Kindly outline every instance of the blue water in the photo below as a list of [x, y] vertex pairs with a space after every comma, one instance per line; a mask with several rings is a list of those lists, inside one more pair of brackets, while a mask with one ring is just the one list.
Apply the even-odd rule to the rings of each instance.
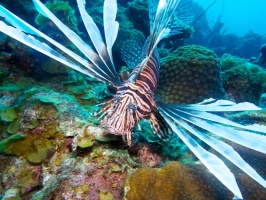
[[[222, 13], [221, 21], [225, 23], [224, 28], [228, 31], [225, 33], [233, 33], [239, 36], [243, 36], [250, 30], [256, 33], [261, 34], [266, 34], [266, 0], [217, 0], [215, 4], [210, 8], [206, 14], [210, 24], [214, 24], [218, 16]], [[193, 0], [204, 8], [206, 8], [215, 0]]]

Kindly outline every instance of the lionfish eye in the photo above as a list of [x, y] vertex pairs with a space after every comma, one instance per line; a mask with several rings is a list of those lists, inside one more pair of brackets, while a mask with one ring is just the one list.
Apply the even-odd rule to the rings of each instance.
[[138, 108], [137, 107], [135, 104], [130, 103], [126, 106], [129, 108], [134, 111]]

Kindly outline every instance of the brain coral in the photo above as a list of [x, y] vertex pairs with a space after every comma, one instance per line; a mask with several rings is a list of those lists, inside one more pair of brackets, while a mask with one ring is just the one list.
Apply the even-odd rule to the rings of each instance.
[[[232, 193], [226, 189], [219, 181], [215, 180], [215, 177], [202, 168], [196, 170], [191, 168], [186, 167], [182, 165], [177, 162], [171, 162], [162, 168], [158, 169], [144, 169], [140, 170], [133, 174], [129, 177], [126, 183], [125, 190], [125, 200], [136, 200], [134, 199], [142, 200], [174, 200], [179, 199], [179, 200], [210, 199], [232, 199]], [[199, 167], [203, 167], [200, 164]]]
[[221, 99], [224, 95], [224, 90], [222, 85], [221, 76], [221, 71], [218, 57], [214, 52], [204, 47], [196, 45], [189, 45], [181, 47], [176, 50], [170, 55], [162, 59], [161, 63], [159, 84], [157, 90], [156, 95], [159, 99], [165, 103], [180, 103], [178, 104], [187, 103], [185, 104], [194, 103], [198, 103], [206, 99], [210, 98], [214, 98]]
[[265, 70], [261, 67], [245, 60], [237, 57], [232, 56], [226, 53], [221, 59], [221, 67], [223, 71], [222, 77], [224, 85], [226, 92], [227, 98], [236, 102], [241, 102], [246, 101], [251, 102], [257, 104], [259, 103], [260, 96], [266, 91], [266, 74]]

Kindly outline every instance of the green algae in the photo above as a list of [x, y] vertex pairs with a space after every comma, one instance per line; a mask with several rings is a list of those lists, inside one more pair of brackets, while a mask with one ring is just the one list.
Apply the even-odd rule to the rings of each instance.
[[62, 73], [66, 73], [72, 70], [70, 68], [65, 66], [57, 61], [53, 59], [49, 59], [45, 62], [43, 62], [41, 66], [43, 70], [49, 73], [54, 74]]
[[[77, 19], [75, 15], [75, 10], [72, 8], [70, 6], [68, 2], [58, 1], [59, 0], [54, 0], [54, 2], [45, 4], [46, 7], [52, 12], [60, 19], [64, 22], [64, 24], [78, 32], [77, 27], [78, 24]], [[49, 24], [52, 21], [40, 14], [39, 13], [35, 20], [36, 24], [40, 26], [45, 26]], [[52, 26], [51, 23], [50, 25]]]
[[12, 108], [13, 107], [9, 108], [6, 108], [0, 111], [0, 115], [1, 119], [2, 120], [6, 122], [11, 122], [15, 119], [17, 118], [17, 113], [15, 109], [16, 108]]
[[44, 149], [36, 152], [31, 153], [30, 152], [27, 156], [28, 161], [35, 164], [41, 163], [47, 156], [48, 151]]
[[7, 83], [9, 84], [5, 84], [5, 86], [0, 86], [0, 91], [18, 91], [22, 89], [16, 84], [12, 83]]
[[32, 82], [28, 79], [30, 78], [22, 77], [20, 78], [19, 79], [16, 83], [21, 89], [24, 89], [30, 86]]
[[10, 134], [14, 134], [18, 132], [19, 128], [19, 123], [20, 119], [18, 119], [20, 118], [16, 119], [10, 123], [7, 129], [7, 132]]
[[13, 135], [12, 135], [9, 137], [1, 141], [0, 142], [0, 152], [3, 152], [9, 144], [10, 144], [14, 141], [24, 138], [26, 136], [23, 134], [15, 134]]
[[87, 148], [93, 146], [94, 142], [92, 141], [94, 141], [94, 137], [92, 135], [88, 134], [87, 135], [83, 135], [80, 139], [77, 140], [79, 140], [77, 144], [77, 146], [81, 147], [82, 148]]
[[35, 119], [31, 121], [30, 121], [28, 126], [27, 127], [27, 128], [32, 129], [36, 128], [39, 124], [39, 122], [40, 124], [39, 119]]

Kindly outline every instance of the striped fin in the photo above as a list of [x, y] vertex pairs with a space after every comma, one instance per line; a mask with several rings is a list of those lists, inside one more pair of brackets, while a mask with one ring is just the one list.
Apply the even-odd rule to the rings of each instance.
[[[211, 113], [204, 112], [200, 112], [196, 113], [187, 109], [180, 109], [175, 106], [163, 104], [163, 108], [170, 110], [177, 116], [188, 122], [206, 130], [220, 136], [239, 144], [258, 151], [266, 154], [266, 136], [254, 133], [251, 132], [254, 132], [265, 134], [266, 133], [266, 129], [258, 129], [251, 126], [244, 126], [231, 121], [217, 115], [212, 114], [207, 118], [206, 116]], [[237, 130], [232, 128], [239, 128], [249, 130], [250, 132], [242, 131], [241, 133]], [[206, 118], [201, 117], [205, 115]]]
[[205, 101], [201, 103], [197, 104], [181, 105], [170, 105], [173, 107], [177, 110], [184, 112], [192, 116], [194, 116], [198, 118], [205, 119], [210, 121], [232, 126], [252, 131], [258, 131], [256, 132], [266, 133], [266, 127], [257, 125], [252, 125], [244, 126], [240, 124], [234, 122], [220, 116], [209, 113], [207, 112], [219, 112], [240, 111], [260, 110], [262, 109], [258, 107], [251, 103], [247, 102], [239, 103], [237, 104], [233, 102], [226, 100], [218, 100], [214, 102], [212, 101], [215, 99], [211, 99], [212, 102]]
[[[92, 77], [98, 80], [106, 83], [112, 85], [113, 83], [103, 75], [98, 72], [98, 68], [81, 57], [65, 47], [51, 38], [41, 32], [15, 15], [0, 5], [0, 16], [4, 17], [11, 25], [17, 28], [17, 30], [12, 27], [5, 25], [2, 21], [3, 25], [0, 27], [0, 31], [29, 46], [62, 63], [84, 74]], [[82, 67], [75, 64], [58, 53], [55, 53], [58, 55], [52, 55], [52, 52], [56, 52], [46, 45], [44, 48], [42, 43], [35, 39], [31, 36], [31, 40], [37, 41], [33, 43], [28, 42], [28, 37], [25, 33], [29, 33], [45, 39], [52, 44], [77, 61], [87, 68], [86, 70]], [[15, 31], [19, 34], [14, 34]], [[64, 60], [60, 59], [64, 57]], [[23, 34], [21, 31], [25, 32]]]
[[[231, 111], [248, 110], [258, 110], [259, 108], [252, 104], [248, 103], [235, 104], [234, 102], [220, 100], [215, 102], [211, 101], [206, 101], [200, 104], [186, 105], [169, 105], [158, 102], [160, 114], [165, 117], [165, 119], [177, 135], [182, 139], [179, 132], [180, 132], [184, 129], [191, 133], [206, 143], [229, 160], [237, 166], [252, 178], [264, 187], [266, 188], [266, 182], [249, 164], [245, 162], [233, 148], [227, 144], [201, 132], [197, 127], [208, 131], [219, 136], [239, 144], [258, 151], [266, 154], [266, 136], [253, 133], [256, 132], [266, 133], [266, 129], [261, 128], [261, 126], [244, 126], [231, 121], [219, 116], [205, 112], [209, 104], [211, 111], [222, 111], [222, 107], [224, 107], [224, 111]], [[248, 130], [253, 132], [242, 131], [236, 130], [230, 127], [234, 127]], [[232, 186], [225, 185], [233, 192]], [[193, 141], [190, 145], [194, 145]], [[178, 129], [182, 127], [181, 131]], [[194, 152], [196, 156], [198, 155]]]
[[93, 50], [90, 46], [85, 43], [76, 33], [71, 30], [65, 25], [47, 8], [38, 0], [33, 0], [33, 1], [38, 12], [40, 13], [51, 20], [70, 40], [93, 64], [98, 67], [99, 73], [103, 73], [113, 84], [115, 86], [119, 85], [119, 80], [112, 77], [112, 74], [109, 73], [110, 66], [106, 66], [105, 64], [100, 58]]
[[179, 119], [179, 121], [177, 118], [177, 123], [185, 129], [203, 141], [207, 144], [225, 157], [238, 167], [255, 180], [260, 184], [266, 187], [266, 182], [249, 164], [245, 162], [239, 154], [229, 145], [224, 142], [205, 134], [200, 131], [195, 129], [191, 126], [190, 126], [183, 120]]

